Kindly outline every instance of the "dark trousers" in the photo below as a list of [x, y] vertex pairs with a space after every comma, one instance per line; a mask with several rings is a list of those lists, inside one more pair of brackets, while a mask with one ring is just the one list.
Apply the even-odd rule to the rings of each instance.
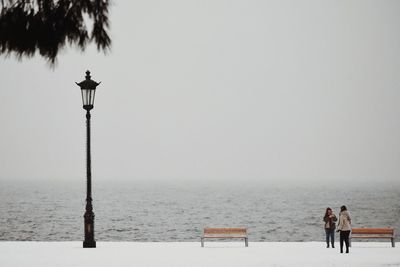
[[326, 241], [328, 248], [329, 246], [329, 242], [330, 240], [333, 248], [334, 246], [334, 241], [335, 233], [335, 229], [333, 229], [325, 228], [326, 236]]
[[345, 243], [346, 247], [346, 253], [350, 252], [349, 251], [349, 239], [350, 231], [340, 231], [340, 252], [343, 253], [343, 242]]

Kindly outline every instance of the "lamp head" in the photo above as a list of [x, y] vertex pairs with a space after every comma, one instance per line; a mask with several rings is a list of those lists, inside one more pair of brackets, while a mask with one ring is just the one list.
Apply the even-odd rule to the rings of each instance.
[[83, 106], [84, 109], [89, 111], [90, 110], [94, 107], [94, 103], [96, 87], [100, 84], [92, 80], [90, 74], [90, 73], [89, 69], [86, 73], [85, 80], [79, 83], [75, 83], [79, 86], [81, 90]]

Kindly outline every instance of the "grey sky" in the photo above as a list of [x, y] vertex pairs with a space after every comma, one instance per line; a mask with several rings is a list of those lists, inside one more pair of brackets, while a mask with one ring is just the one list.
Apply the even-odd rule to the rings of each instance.
[[323, 182], [338, 183], [352, 181], [398, 183], [400, 170], [400, 1], [220, 1], [115, 1], [111, 10], [113, 48], [108, 55], [98, 54], [93, 46], [82, 54], [74, 48], [64, 49], [53, 72], [39, 56], [19, 62], [12, 58], [1, 58], [0, 123], [0, 179], [54, 179], [79, 181], [85, 177], [85, 121], [79, 89], [74, 83], [83, 80], [86, 69], [90, 69], [94, 80], [103, 82], [98, 88], [93, 116], [93, 179], [110, 180], [211, 180], [243, 180], [284, 181], [294, 183]]

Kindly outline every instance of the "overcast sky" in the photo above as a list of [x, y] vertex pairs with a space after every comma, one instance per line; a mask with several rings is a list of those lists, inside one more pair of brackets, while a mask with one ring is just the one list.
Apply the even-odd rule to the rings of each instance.
[[400, 184], [400, 1], [292, 1], [216, 0], [208, 1], [172, 0], [115, 1], [111, 9], [111, 34], [113, 42], [111, 53], [104, 55], [91, 46], [84, 54], [73, 48], [64, 49], [59, 57], [57, 66], [53, 71], [41, 57], [19, 61], [1, 56], [0, 123], [0, 179], [46, 179], [80, 181], [85, 178], [85, 112], [82, 107], [79, 87], [74, 84], [84, 79], [86, 69], [92, 70], [92, 79], [102, 82], [97, 91], [95, 106], [92, 112], [92, 146], [93, 180], [172, 180], [205, 181], [258, 180], [267, 182], [308, 183], [342, 183], [358, 181]]

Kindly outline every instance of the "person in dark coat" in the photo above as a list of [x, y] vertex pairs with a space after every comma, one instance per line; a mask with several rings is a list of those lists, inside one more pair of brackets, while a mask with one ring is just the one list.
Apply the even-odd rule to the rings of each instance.
[[332, 248], [334, 248], [335, 230], [336, 226], [335, 222], [337, 221], [337, 218], [334, 213], [333, 215], [332, 209], [328, 207], [326, 210], [326, 212], [323, 218], [324, 223], [325, 221], [325, 227], [324, 225], [326, 236], [327, 249], [330, 245], [330, 241], [332, 245]]

